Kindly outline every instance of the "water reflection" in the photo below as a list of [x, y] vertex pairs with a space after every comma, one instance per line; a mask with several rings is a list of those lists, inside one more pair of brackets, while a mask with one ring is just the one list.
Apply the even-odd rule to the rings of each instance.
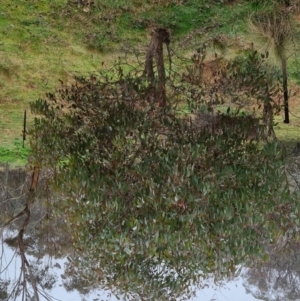
[[[45, 253], [42, 258], [27, 254], [27, 258], [29, 262], [36, 281], [38, 285], [39, 293], [39, 297], [41, 301], [48, 300], [63, 300], [61, 301], [72, 300], [100, 300], [117, 300], [109, 296], [109, 292], [101, 291], [94, 291], [84, 286], [84, 281], [81, 280], [68, 274], [68, 261], [66, 257], [56, 257]], [[21, 266], [21, 261], [17, 249], [11, 246], [9, 247], [5, 242], [5, 237], [11, 237], [13, 233], [6, 231], [3, 236], [2, 243], [1, 259], [0, 268], [1, 272], [0, 283], [0, 300], [22, 300], [22, 287], [24, 283], [19, 283], [19, 277]], [[35, 300], [34, 297], [27, 296], [24, 300]], [[26, 286], [30, 285], [30, 280], [28, 279]], [[29, 293], [33, 292], [29, 287]]]
[[[58, 299], [64, 301], [71, 300], [76, 301], [80, 301], [84, 300], [88, 301], [105, 300], [114, 301], [118, 299], [108, 292], [103, 290], [91, 289], [85, 286], [81, 279], [70, 275], [68, 269], [68, 260], [65, 258], [57, 258], [47, 255], [42, 258], [36, 258], [30, 254], [29, 260], [40, 288], [40, 300]], [[205, 300], [209, 301], [214, 300], [229, 300], [233, 301], [238, 300], [246, 300], [244, 301], [256, 300], [251, 295], [247, 294], [245, 289], [242, 284], [241, 278], [222, 285], [221, 287], [217, 286], [212, 282], [207, 282], [208, 287], [200, 291], [196, 291], [196, 296], [189, 300]], [[18, 273], [21, 266], [21, 262], [14, 248], [8, 246], [2, 242], [2, 261], [0, 266], [2, 272], [7, 265], [8, 267], [1, 275], [0, 286], [1, 284], [0, 300], [14, 300], [7, 297], [13, 289], [18, 278]], [[22, 295], [17, 295], [15, 300], [22, 300]]]
[[254, 269], [249, 269], [244, 275], [245, 286], [247, 291], [257, 298], [270, 301], [281, 301], [300, 300], [300, 244], [294, 240], [290, 240], [282, 250], [270, 253], [270, 257], [269, 261]]
[[[28, 255], [28, 260], [32, 268], [33, 273], [38, 284], [41, 301], [48, 300], [59, 300], [88, 301], [105, 300], [113, 301], [118, 300], [111, 292], [89, 287], [84, 280], [72, 273], [72, 266], [66, 257], [59, 257], [48, 254], [44, 252], [42, 257], [35, 252]], [[1, 279], [0, 283], [1, 287], [0, 296], [0, 300], [13, 300], [11, 294], [18, 282], [18, 276], [21, 266], [21, 261], [16, 246], [8, 245], [5, 241], [6, 238], [10, 238], [16, 233], [7, 231], [3, 234], [1, 261], [0, 267], [1, 271]], [[216, 300], [223, 301], [227, 300], [236, 301], [240, 300], [251, 301], [259, 299], [254, 297], [246, 291], [243, 285], [243, 279], [244, 275], [248, 276], [246, 269], [242, 276], [222, 284], [218, 285], [214, 284], [213, 280], [208, 280], [204, 289], [195, 292], [195, 296], [189, 299], [195, 301], [201, 300], [208, 301]], [[21, 289], [13, 296], [15, 300], [22, 300]], [[122, 301], [126, 298], [121, 296]]]
[[[85, 280], [76, 273], [76, 265], [73, 260], [72, 242], [65, 226], [63, 217], [53, 219], [53, 206], [48, 202], [52, 200], [47, 198], [47, 185], [41, 185], [42, 189], [35, 192], [35, 200], [30, 206], [31, 213], [30, 220], [24, 232], [23, 241], [26, 258], [30, 267], [22, 276], [22, 263], [18, 240], [18, 233], [23, 224], [26, 217], [22, 216], [14, 220], [2, 231], [0, 261], [0, 300], [36, 300], [33, 283], [37, 284], [39, 300], [86, 301], [117, 300], [116, 296], [109, 291], [97, 288], [91, 279]], [[201, 283], [202, 290], [196, 290], [194, 296], [189, 299], [195, 301], [238, 301], [242, 300], [247, 301], [260, 300], [279, 301], [300, 300], [300, 294], [300, 249], [298, 244], [291, 241], [282, 250], [270, 252], [270, 261], [253, 269], [243, 269], [239, 276], [221, 284], [215, 285], [212, 279], [208, 279], [205, 283]], [[2, 209], [0, 215], [1, 225], [20, 212], [26, 203], [26, 196], [24, 192], [30, 184], [30, 179], [25, 173], [20, 179], [1, 186], [0, 193], [0, 204]], [[128, 296], [119, 296], [121, 300], [143, 300], [143, 298], [132, 295]]]
[[[83, 300], [87, 301], [104, 300], [114, 301], [118, 299], [110, 292], [91, 287], [73, 271], [74, 267], [67, 256], [61, 256], [62, 250], [66, 251], [65, 246], [58, 246], [59, 239], [55, 236], [56, 232], [50, 231], [45, 233], [44, 240], [38, 239], [42, 236], [36, 230], [30, 234], [33, 236], [27, 235], [25, 241], [28, 242], [26, 255], [38, 286], [41, 301], [46, 300], [70, 300], [79, 301]], [[14, 238], [17, 233], [16, 229], [8, 231], [4, 231], [1, 242], [2, 246], [0, 268], [1, 272], [0, 281], [1, 288], [0, 295], [0, 300], [22, 300], [22, 283], [18, 282], [21, 266], [21, 261], [19, 252]], [[257, 300], [247, 293], [242, 284], [242, 278], [240, 277], [220, 286], [214, 285], [213, 281], [207, 281], [206, 288], [196, 292], [194, 297], [189, 300], [208, 300], [233, 300]], [[30, 279], [26, 279], [28, 280], [27, 286], [30, 286]], [[61, 250], [55, 254], [54, 249]], [[49, 241], [56, 242], [49, 245]], [[29, 293], [32, 293], [32, 289], [29, 289]], [[127, 299], [121, 296], [121, 300]], [[27, 298], [24, 300], [36, 300]], [[45, 243], [45, 236], [47, 239]], [[136, 298], [134, 300], [141, 300]]]

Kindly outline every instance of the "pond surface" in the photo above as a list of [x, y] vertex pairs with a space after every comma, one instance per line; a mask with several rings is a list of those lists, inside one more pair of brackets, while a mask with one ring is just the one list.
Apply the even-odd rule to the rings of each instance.
[[[113, 301], [118, 300], [115, 296], [108, 291], [100, 290], [87, 290], [71, 280], [66, 273], [68, 262], [67, 258], [57, 258], [46, 255], [41, 258], [37, 258], [27, 254], [27, 258], [32, 267], [38, 267], [41, 275], [39, 281], [40, 287], [44, 287], [45, 291], [41, 293], [41, 301], [52, 299], [66, 301]], [[247, 271], [245, 268], [241, 273], [239, 277], [229, 281], [220, 286], [214, 284], [212, 280], [206, 281], [207, 285], [206, 289], [197, 290], [194, 297], [188, 300], [193, 301], [238, 301], [242, 300], [244, 301], [263, 300], [255, 298], [249, 291], [249, 289], [257, 294], [258, 288], [245, 283], [245, 276]], [[2, 245], [0, 271], [1, 269], [0, 282], [11, 281], [7, 287], [7, 293], [11, 291], [18, 280], [21, 268], [21, 259], [16, 249], [8, 246], [2, 239]], [[264, 300], [278, 300], [274, 296]], [[17, 296], [16, 300], [22, 300], [21, 296]], [[0, 300], [7, 300], [2, 298], [0, 293]], [[44, 293], [48, 298], [42, 296]]]
[[[75, 277], [70, 268], [69, 259], [65, 254], [70, 254], [72, 250], [70, 239], [61, 226], [60, 221], [52, 222], [42, 225], [44, 218], [48, 216], [48, 212], [42, 203], [35, 203], [31, 209], [31, 220], [26, 229], [27, 231], [24, 237], [26, 256], [39, 288], [40, 301], [60, 300], [65, 301], [112, 301], [119, 300], [109, 291], [86, 287], [83, 280]], [[271, 254], [269, 262], [254, 269], [242, 268], [239, 275], [233, 279], [225, 281], [220, 285], [216, 285], [211, 278], [205, 281], [205, 288], [195, 290], [195, 296], [188, 301], [252, 301], [256, 300], [277, 301], [283, 301], [300, 300], [300, 243], [294, 243], [289, 246], [288, 251], [277, 254]], [[22, 289], [25, 284], [21, 277], [22, 266], [21, 255], [15, 238], [24, 220], [24, 215], [21, 219], [13, 221], [10, 230], [3, 231], [0, 242], [0, 301], [22, 300]], [[0, 215], [1, 227], [8, 216], [15, 216], [24, 206], [23, 188], [19, 185], [25, 181], [25, 173], [19, 180], [19, 173], [12, 190], [4, 189], [0, 192], [2, 199], [0, 203], [1, 208]], [[34, 293], [27, 274], [25, 276], [30, 294]], [[23, 300], [30, 301], [35, 299], [25, 298]], [[41, 225], [42, 231], [37, 230]], [[121, 296], [121, 301], [126, 299]], [[15, 291], [15, 295], [10, 294]], [[139, 299], [131, 299], [137, 301]]]

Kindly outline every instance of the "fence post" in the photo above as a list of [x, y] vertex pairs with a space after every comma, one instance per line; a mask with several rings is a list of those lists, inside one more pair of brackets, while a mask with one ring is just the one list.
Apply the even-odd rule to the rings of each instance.
[[24, 147], [24, 146], [26, 138], [26, 109], [24, 112], [23, 127], [23, 149]]

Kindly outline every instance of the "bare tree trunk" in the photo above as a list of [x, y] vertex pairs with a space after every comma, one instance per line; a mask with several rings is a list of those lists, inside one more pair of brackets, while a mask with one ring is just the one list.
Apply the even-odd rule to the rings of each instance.
[[163, 40], [161, 35], [158, 35], [157, 40], [156, 57], [156, 61], [158, 76], [158, 98], [159, 106], [161, 107], [165, 107], [166, 105], [166, 99], [165, 80], [166, 82], [165, 70], [163, 54]]
[[[165, 85], [166, 79], [164, 62], [163, 53], [163, 45], [164, 43], [168, 46], [170, 42], [170, 37], [169, 33], [166, 29], [162, 28], [156, 28], [153, 32], [148, 50], [146, 56], [146, 58], [144, 70], [144, 74], [147, 78], [150, 83], [150, 88], [155, 91], [154, 96], [156, 102], [158, 102], [160, 107], [166, 107], [166, 90]], [[157, 77], [157, 83], [156, 85], [155, 80], [153, 62], [153, 58], [155, 57], [157, 69], [158, 76]]]
[[273, 111], [271, 103], [271, 99], [269, 90], [269, 86], [270, 85], [266, 84], [265, 97], [263, 111], [263, 118], [264, 128], [263, 139], [268, 139], [266, 138], [271, 137], [273, 140], [276, 136], [275, 135], [275, 132], [273, 126]]
[[155, 41], [152, 36], [148, 50], [146, 56], [144, 71], [144, 74], [147, 78], [149, 82], [153, 84], [154, 82], [154, 75], [153, 62], [153, 58], [155, 54], [156, 50], [156, 41]]

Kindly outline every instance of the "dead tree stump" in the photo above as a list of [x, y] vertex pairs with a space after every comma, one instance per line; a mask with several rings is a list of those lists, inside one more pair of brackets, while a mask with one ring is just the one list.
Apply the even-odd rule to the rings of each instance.
[[271, 104], [272, 99], [270, 93], [268, 84], [266, 84], [265, 95], [264, 103], [263, 108], [263, 116], [262, 116], [264, 128], [265, 129], [264, 132], [263, 138], [267, 139], [270, 138], [271, 138], [273, 141], [276, 137], [273, 125], [273, 108]]
[[[163, 52], [163, 44], [166, 44], [169, 54], [170, 35], [167, 29], [161, 28], [156, 28], [151, 35], [151, 39], [146, 56], [144, 71], [144, 76], [146, 76], [150, 84], [149, 90], [154, 91], [154, 95], [153, 95], [155, 102], [158, 102], [160, 107], [166, 107], [166, 86], [165, 88], [166, 80], [165, 67], [164, 63]], [[157, 70], [157, 82], [155, 82], [154, 64], [153, 59], [155, 58]]]

